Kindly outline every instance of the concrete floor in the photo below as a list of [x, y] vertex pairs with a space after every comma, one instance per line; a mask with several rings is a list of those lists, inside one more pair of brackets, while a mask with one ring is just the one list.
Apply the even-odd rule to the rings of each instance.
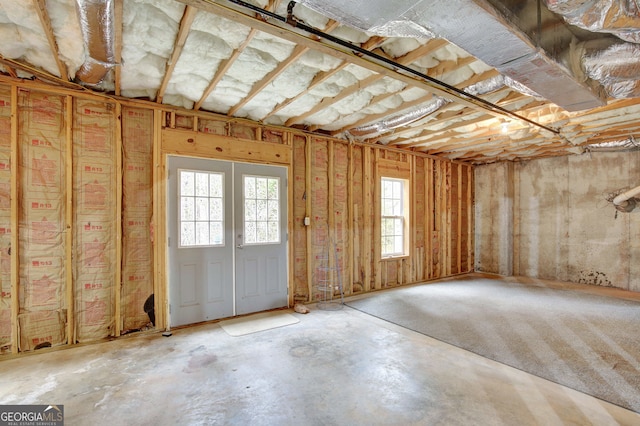
[[640, 415], [605, 402], [345, 307], [339, 311], [312, 310], [308, 315], [294, 314], [301, 320], [297, 324], [239, 337], [230, 337], [216, 323], [175, 330], [172, 337], [163, 337], [158, 333], [126, 337], [113, 341], [0, 361], [0, 404], [63, 404], [67, 425], [174, 425], [178, 424], [301, 425], [555, 425], [565, 424], [584, 425], [640, 424]]

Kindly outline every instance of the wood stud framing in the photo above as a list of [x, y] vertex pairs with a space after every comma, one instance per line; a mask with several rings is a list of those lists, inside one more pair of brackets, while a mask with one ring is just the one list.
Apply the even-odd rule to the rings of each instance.
[[[122, 106], [153, 110], [153, 223], [153, 289], [155, 296], [156, 327], [161, 330], [169, 326], [166, 263], [166, 154], [183, 155], [289, 166], [289, 197], [292, 202], [303, 202], [306, 216], [312, 218], [325, 208], [331, 235], [338, 223], [338, 213], [347, 227], [342, 235], [341, 260], [348, 270], [342, 272], [344, 290], [349, 294], [442, 277], [471, 270], [473, 225], [471, 214], [463, 224], [461, 211], [471, 212], [471, 189], [472, 166], [460, 163], [454, 163], [421, 154], [361, 143], [350, 143], [328, 137], [310, 136], [291, 129], [273, 128], [255, 123], [203, 112], [185, 111], [149, 102], [117, 101], [115, 105], [116, 126], [115, 131], [116, 152], [122, 152]], [[380, 258], [380, 177], [398, 166], [409, 180], [408, 195], [411, 207], [419, 197], [425, 207], [423, 212], [410, 207], [410, 251], [406, 257], [390, 260]], [[64, 95], [67, 144], [65, 162], [67, 197], [66, 225], [71, 229], [73, 220], [72, 165], [72, 128], [73, 106], [76, 98], [103, 99], [99, 96], [43, 86], [37, 83], [20, 83], [30, 89]], [[326, 174], [329, 183], [326, 206], [312, 199], [312, 160], [317, 142], [326, 144], [327, 153]], [[293, 141], [294, 133], [305, 140], [305, 185], [307, 196], [305, 200], [293, 200]], [[67, 291], [65, 295], [67, 310], [67, 334], [72, 344], [75, 340], [73, 277], [72, 238], [69, 232], [66, 242]], [[226, 130], [238, 124], [254, 128], [255, 140], [197, 132], [201, 120], [215, 120], [226, 123]], [[289, 204], [289, 233], [306, 232], [306, 287], [297, 293], [312, 296], [314, 261], [311, 257], [314, 225], [299, 228], [293, 225], [293, 204]], [[10, 84], [12, 89], [12, 162], [17, 161], [18, 153], [17, 83], [0, 77], [0, 84]], [[123, 297], [121, 283], [123, 278], [119, 269], [115, 275], [114, 311], [116, 320], [114, 336], [122, 334]], [[122, 159], [118, 157], [116, 165], [116, 211], [122, 211]], [[336, 176], [346, 173], [348, 181], [346, 188], [346, 203], [336, 203]], [[18, 350], [18, 297], [12, 299], [12, 323], [14, 352]], [[17, 168], [12, 168], [12, 218], [17, 223]], [[12, 294], [18, 294], [18, 250], [12, 253]], [[116, 262], [122, 263], [122, 222], [117, 213]], [[424, 230], [424, 250], [415, 249], [416, 237], [413, 232], [419, 222]], [[284, 133], [281, 143], [261, 142], [262, 135], [274, 131]], [[417, 157], [421, 157], [421, 191], [417, 191]], [[451, 182], [451, 167], [458, 169], [456, 182]], [[357, 188], [352, 185], [356, 172], [362, 177]], [[467, 250], [467, 263], [461, 264], [461, 250]], [[18, 229], [12, 232], [12, 243], [17, 247]], [[355, 209], [354, 200], [356, 190], [362, 205]], [[458, 214], [456, 230], [451, 228], [453, 214]], [[451, 185], [456, 185], [458, 198], [452, 199]], [[290, 288], [289, 304], [294, 302], [295, 288]], [[293, 270], [290, 266], [289, 281], [295, 283]], [[447, 243], [455, 234], [457, 244]], [[459, 236], [466, 234], [466, 247]], [[292, 234], [289, 239], [291, 247], [296, 239]], [[336, 162], [338, 152], [346, 157]], [[295, 260], [290, 251], [289, 264]], [[454, 256], [458, 264], [450, 264]], [[462, 188], [466, 180], [466, 193]]]

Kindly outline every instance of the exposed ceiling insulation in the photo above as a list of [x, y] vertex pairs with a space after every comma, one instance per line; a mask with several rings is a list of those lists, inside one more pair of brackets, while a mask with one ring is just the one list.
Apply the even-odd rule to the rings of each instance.
[[[303, 0], [297, 4], [272, 0], [234, 1], [203, 0], [0, 0], [0, 72], [16, 78], [34, 78], [69, 87], [85, 87], [108, 95], [143, 99], [189, 109], [206, 111], [350, 139], [387, 145], [475, 163], [525, 159], [583, 153], [591, 144], [640, 139], [640, 48], [638, 41], [639, 10], [633, 1], [491, 0], [456, 0], [451, 2], [461, 13], [453, 19], [451, 10], [432, 0], [388, 2], [378, 1]], [[517, 42], [522, 51], [510, 52], [504, 40]], [[479, 18], [465, 24], [459, 17], [471, 14]], [[460, 31], [452, 31], [452, 21]]]

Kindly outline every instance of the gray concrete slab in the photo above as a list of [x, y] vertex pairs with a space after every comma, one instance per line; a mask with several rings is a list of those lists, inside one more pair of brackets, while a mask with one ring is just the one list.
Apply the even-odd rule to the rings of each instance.
[[267, 424], [288, 425], [531, 425], [578, 424], [583, 425], [640, 424], [640, 415], [594, 398], [348, 308], [338, 311], [321, 311], [313, 308], [309, 315], [300, 315], [298, 324], [238, 337], [228, 336], [216, 323], [175, 330], [170, 338], [157, 333], [126, 337], [107, 342], [0, 361], [0, 404], [64, 404], [67, 425]]

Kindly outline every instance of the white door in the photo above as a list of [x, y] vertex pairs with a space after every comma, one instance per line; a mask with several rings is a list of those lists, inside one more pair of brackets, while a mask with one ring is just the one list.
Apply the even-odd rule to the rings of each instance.
[[235, 190], [236, 258], [235, 262], [236, 272], [236, 311], [238, 315], [287, 306], [287, 213], [286, 168], [242, 163], [234, 163], [236, 192]]
[[170, 156], [168, 166], [169, 174], [167, 212], [169, 245], [170, 325], [177, 326], [287, 306], [287, 229], [286, 168], [221, 161]]

